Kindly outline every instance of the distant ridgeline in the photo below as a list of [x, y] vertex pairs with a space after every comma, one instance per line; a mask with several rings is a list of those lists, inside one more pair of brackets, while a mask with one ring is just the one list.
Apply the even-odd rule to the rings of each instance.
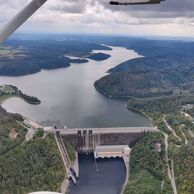
[[20, 97], [27, 102], [31, 104], [40, 104], [41, 102], [37, 97], [31, 96], [25, 94], [20, 90], [16, 87], [11, 85], [2, 85], [4, 86], [0, 86], [0, 99], [3, 98], [5, 98], [11, 96], [16, 96]]
[[16, 39], [12, 39], [7, 42], [7, 47], [0, 47], [0, 75], [7, 76], [18, 76], [36, 73], [44, 69], [48, 70], [60, 68], [69, 67], [71, 63], [86, 63], [90, 60], [102, 61], [108, 59], [110, 55], [99, 52], [92, 52], [98, 50], [111, 50], [111, 48], [103, 45], [81, 41], [74, 40], [70, 39], [65, 39], [55, 40], [48, 38], [49, 39], [33, 40], [30, 39], [22, 40], [18, 38]]
[[[117, 44], [116, 40], [111, 44], [116, 45], [120, 45], [124, 46], [129, 49], [133, 49], [145, 57], [130, 60], [118, 65], [114, 68], [109, 70], [110, 74], [95, 82], [96, 89], [105, 95], [109, 97], [124, 97], [122, 98], [137, 97], [141, 98], [148, 97], [154, 97], [166, 95], [189, 93], [194, 91], [194, 42], [155, 40], [135, 40], [126, 38], [126, 42], [121, 42]], [[118, 37], [118, 41], [120, 40]]]

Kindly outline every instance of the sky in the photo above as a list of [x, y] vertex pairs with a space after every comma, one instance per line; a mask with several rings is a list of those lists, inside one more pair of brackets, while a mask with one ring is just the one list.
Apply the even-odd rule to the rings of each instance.
[[[116, 34], [120, 35], [122, 34], [132, 36], [156, 36], [189, 37], [194, 37], [194, 0], [167, 0], [158, 5], [124, 6], [109, 6], [109, 0], [48, 0], [42, 8], [19, 29], [19, 32], [37, 32], [68, 33], [111, 34]], [[30, 1], [28, 0], [0, 0], [0, 28], [8, 21]]]

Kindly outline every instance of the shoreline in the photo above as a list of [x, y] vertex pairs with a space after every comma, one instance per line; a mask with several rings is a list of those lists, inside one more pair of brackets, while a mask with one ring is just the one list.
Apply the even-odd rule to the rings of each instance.
[[35, 102], [33, 102], [26, 100], [20, 96], [16, 95], [10, 95], [12, 96], [8, 96], [6, 97], [5, 95], [5, 99], [1, 100], [0, 101], [0, 105], [3, 109], [2, 104], [4, 103], [8, 100], [12, 98], [18, 98], [22, 100], [31, 105], [38, 105], [42, 103], [40, 102], [41, 103]]
[[152, 118], [144, 112], [140, 110], [132, 108], [128, 106], [127, 107], [128, 111], [129, 110], [137, 113], [144, 116], [148, 119], [149, 119], [151, 126], [152, 127], [154, 127]]
[[130, 156], [129, 158], [127, 157], [123, 157], [123, 161], [125, 165], [126, 175], [125, 181], [121, 188], [121, 190], [120, 194], [124, 194], [124, 192], [128, 183], [130, 175]]
[[[7, 95], [9, 96], [4, 95], [6, 96], [2, 96], [4, 99], [0, 99], [0, 105], [3, 109], [2, 105], [5, 101], [11, 98], [15, 97], [17, 96], [10, 95], [12, 96]], [[5, 97], [6, 98], [4, 98], [4, 97]]]
[[[104, 92], [97, 88], [94, 82], [94, 87], [96, 90], [98, 92], [105, 97], [111, 100], [112, 98], [112, 100], [121, 101], [127, 102], [129, 99], [136, 99], [136, 97], [128, 96], [118, 97], [106, 95], [105, 92]], [[127, 105], [128, 106], [126, 106], [128, 110], [133, 112], [136, 113], [137, 113], [144, 116], [148, 119], [149, 119], [151, 126], [151, 127], [155, 126], [153, 125], [153, 121], [151, 117], [144, 112], [137, 109], [132, 108]]]

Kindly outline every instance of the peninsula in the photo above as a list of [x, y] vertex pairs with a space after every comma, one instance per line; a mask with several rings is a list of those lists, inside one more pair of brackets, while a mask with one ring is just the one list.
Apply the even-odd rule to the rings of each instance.
[[19, 97], [26, 101], [26, 102], [30, 104], [37, 105], [41, 103], [41, 102], [37, 97], [26, 95], [28, 94], [25, 94], [20, 90], [16, 87], [11, 85], [2, 85], [4, 86], [0, 86], [0, 101], [4, 100], [11, 97]]

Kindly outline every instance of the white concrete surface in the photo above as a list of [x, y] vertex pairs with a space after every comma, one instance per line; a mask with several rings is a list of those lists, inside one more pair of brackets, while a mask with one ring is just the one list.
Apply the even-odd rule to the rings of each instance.
[[94, 149], [94, 154], [95, 158], [108, 158], [115, 157], [113, 158], [120, 157], [122, 158], [128, 156], [129, 158], [131, 150], [128, 145], [110, 145], [106, 146], [96, 146], [95, 151]]

